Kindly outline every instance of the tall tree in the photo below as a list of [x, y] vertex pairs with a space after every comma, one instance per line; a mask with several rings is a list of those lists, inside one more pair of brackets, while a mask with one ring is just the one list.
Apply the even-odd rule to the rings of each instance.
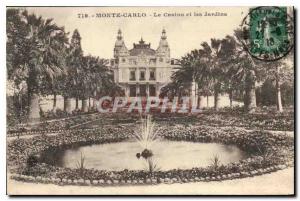
[[293, 64], [289, 61], [293, 61], [292, 55], [288, 55], [287, 57], [273, 62], [271, 63], [266, 63], [263, 68], [261, 72], [263, 79], [263, 81], [269, 80], [274, 83], [275, 83], [276, 95], [276, 100], [275, 100], [278, 112], [283, 112], [282, 96], [280, 95], [282, 94], [281, 85], [284, 83], [290, 83], [291, 86], [293, 86], [293, 81], [294, 77], [293, 72]]
[[[85, 112], [91, 109], [90, 99], [92, 98], [96, 101], [98, 95], [102, 96], [103, 95], [108, 95], [113, 96], [118, 93], [122, 90], [114, 83], [113, 76], [113, 72], [107, 67], [108, 61], [104, 59], [100, 59], [99, 57], [85, 56], [83, 60], [83, 74], [79, 77], [81, 77], [80, 91], [81, 97], [83, 101], [83, 106], [82, 110]], [[92, 105], [95, 107], [95, 101]]]
[[[179, 100], [181, 96], [185, 94], [186, 89], [190, 89], [190, 92], [191, 100], [193, 104], [198, 103], [198, 85], [198, 78], [200, 66], [200, 51], [195, 49], [186, 55], [181, 58], [178, 62], [179, 68], [174, 73], [171, 78], [174, 83], [174, 85], [169, 85], [164, 88], [163, 91], [170, 90], [172, 90], [176, 93], [176, 94], [179, 98]], [[177, 90], [173, 90], [174, 89], [175, 85], [177, 88]]]
[[22, 11], [18, 10], [14, 10], [7, 9], [7, 44], [8, 54], [7, 59], [8, 79], [14, 79], [17, 83], [19, 79], [26, 81], [28, 91], [29, 103], [29, 120], [31, 121], [40, 119], [39, 96], [43, 92], [42, 87], [49, 84], [49, 80], [53, 80], [63, 72], [64, 60], [62, 50], [64, 50], [65, 42], [65, 32], [63, 27], [59, 27], [49, 19], [43, 19], [42, 17], [38, 17], [34, 14], [29, 14], [26, 10]]
[[220, 41], [220, 45], [216, 60], [217, 66], [215, 66], [216, 69], [218, 73], [213, 72], [212, 70], [213, 76], [215, 75], [219, 83], [220, 82], [222, 86], [222, 91], [228, 93], [230, 102], [230, 107], [232, 107], [233, 101], [234, 92], [239, 90], [243, 90], [243, 83], [241, 86], [242, 81], [238, 75], [239, 71], [237, 66], [238, 66], [241, 61], [239, 58], [239, 47], [234, 37], [227, 35], [225, 38]]
[[213, 86], [214, 98], [214, 109], [217, 110], [219, 109], [220, 94], [227, 91], [231, 92], [231, 83], [227, 80], [229, 80], [228, 75], [229, 66], [233, 65], [235, 56], [235, 43], [231, 36], [227, 36], [223, 39], [211, 39], [210, 45], [206, 42], [202, 43], [202, 49], [204, 53], [205, 60], [206, 64], [204, 69], [202, 67], [200, 76], [202, 76], [205, 81], [204, 83], [208, 86], [211, 84]]
[[244, 47], [241, 43], [242, 37], [242, 32], [240, 29], [236, 29], [234, 34], [236, 45], [236, 56], [235, 60], [237, 64], [231, 67], [235, 68], [235, 73], [232, 75], [236, 78], [235, 79], [239, 80], [244, 83], [244, 103], [245, 111], [250, 113], [255, 112], [256, 106], [257, 108], [256, 101], [256, 95], [255, 91], [256, 87], [256, 82], [260, 80], [259, 73], [261, 70], [262, 64], [260, 61], [256, 60], [246, 51]]
[[222, 44], [222, 40], [218, 39], [211, 39], [210, 45], [206, 42], [202, 43], [202, 49], [203, 49], [207, 64], [206, 66], [208, 67], [206, 76], [206, 80], [207, 78], [211, 80], [213, 84], [214, 98], [214, 109], [217, 110], [219, 109], [219, 97], [222, 87], [222, 78], [223, 70], [221, 66], [219, 64], [219, 55], [221, 50]]
[[78, 101], [80, 97], [81, 93], [79, 89], [81, 84], [82, 79], [82, 75], [84, 75], [83, 68], [83, 52], [81, 46], [81, 37], [79, 32], [76, 28], [72, 35], [69, 50], [68, 48], [67, 67], [67, 75], [64, 79], [64, 88], [63, 92], [64, 102], [64, 111], [68, 113], [72, 113], [71, 106], [71, 98], [75, 96], [76, 102], [76, 109], [79, 109], [78, 105]]

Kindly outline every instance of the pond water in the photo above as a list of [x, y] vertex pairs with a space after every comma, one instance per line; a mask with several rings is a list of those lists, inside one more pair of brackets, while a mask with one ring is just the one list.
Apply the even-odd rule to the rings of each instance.
[[[124, 142], [105, 144], [97, 144], [89, 146], [84, 146], [62, 150], [51, 151], [45, 152], [42, 156], [43, 162], [51, 163], [57, 166], [73, 168], [77, 168], [78, 162], [83, 154], [84, 159], [85, 168], [92, 168], [102, 170], [118, 171], [126, 169], [131, 170], [148, 170], [148, 164], [144, 158], [137, 159], [136, 154], [143, 151], [143, 149], [137, 142], [131, 141], [126, 141]], [[224, 165], [229, 163], [238, 161], [247, 157], [247, 154], [235, 146], [212, 143], [199, 143], [180, 141], [159, 141], [152, 145], [151, 149], [153, 152], [153, 163], [161, 170], [167, 170], [180, 168], [181, 169], [189, 169], [195, 167], [205, 167], [211, 165], [214, 157], [216, 156], [220, 159], [220, 164]]]

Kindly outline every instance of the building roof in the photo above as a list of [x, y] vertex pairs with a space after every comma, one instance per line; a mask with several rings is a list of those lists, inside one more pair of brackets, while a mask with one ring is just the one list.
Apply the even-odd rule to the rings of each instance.
[[148, 55], [155, 55], [156, 51], [149, 46], [151, 46], [150, 42], [149, 44], [146, 44], [144, 40], [143, 41], [142, 37], [138, 44], [133, 43], [134, 48], [130, 50], [129, 49], [130, 55], [131, 56], [136, 56], [141, 54]]

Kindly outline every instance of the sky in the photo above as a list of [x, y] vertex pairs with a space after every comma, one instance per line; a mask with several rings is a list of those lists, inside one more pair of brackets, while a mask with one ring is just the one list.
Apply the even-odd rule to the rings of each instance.
[[[249, 8], [245, 7], [27, 7], [28, 13], [34, 13], [45, 18], [53, 18], [55, 23], [60, 26], [64, 26], [67, 32], [70, 32], [70, 38], [74, 29], [78, 29], [82, 39], [82, 47], [85, 55], [90, 54], [94, 56], [98, 56], [105, 59], [113, 58], [113, 50], [116, 39], [118, 29], [122, 30], [124, 41], [128, 49], [132, 48], [133, 44], [138, 42], [141, 38], [148, 43], [151, 43], [151, 48], [157, 49], [163, 27], [165, 28], [168, 42], [171, 50], [171, 58], [179, 58], [194, 49], [200, 48], [201, 42], [208, 41], [212, 38], [222, 38], [227, 35], [231, 35], [235, 29], [239, 27], [243, 19], [247, 14]], [[91, 16], [98, 14], [106, 14], [107, 13], [121, 13], [122, 15], [128, 13], [145, 13], [146, 17], [121, 17], [117, 18], [109, 17], [96, 18]], [[204, 16], [206, 12], [211, 13], [219, 12], [220, 13], [226, 13], [226, 16]], [[170, 14], [184, 14], [185, 16], [180, 16], [164, 17], [165, 13]], [[88, 14], [90, 18], [79, 18], [77, 14]], [[194, 16], [194, 12], [203, 14], [201, 16]], [[186, 16], [189, 12], [193, 16]], [[160, 17], [154, 17], [160, 14]]]

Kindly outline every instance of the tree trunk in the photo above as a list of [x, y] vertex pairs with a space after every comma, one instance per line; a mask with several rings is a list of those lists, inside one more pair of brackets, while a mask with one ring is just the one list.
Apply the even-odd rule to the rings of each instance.
[[276, 86], [277, 102], [277, 109], [279, 112], [283, 112], [282, 102], [281, 95], [280, 79], [279, 74], [279, 66], [275, 67], [277, 68], [276, 71], [277, 69], [276, 74]]
[[91, 107], [91, 98], [89, 96], [88, 101], [88, 108], [90, 111]]
[[207, 109], [209, 106], [209, 95], [205, 96], [207, 97]]
[[82, 99], [82, 112], [88, 112], [88, 99]]
[[220, 95], [219, 97], [221, 85], [220, 83], [216, 83], [214, 87], [214, 108], [217, 112], [219, 109]]
[[251, 70], [247, 73], [245, 81], [245, 91], [244, 104], [246, 112], [252, 113], [255, 112], [256, 106], [256, 100], [255, 83], [255, 72], [252, 70]]
[[195, 104], [196, 106], [198, 103], [198, 83], [194, 80], [196, 79], [193, 79], [191, 87], [191, 98], [190, 96], [191, 100], [191, 106]]
[[18, 97], [18, 99], [20, 111], [18, 114], [19, 117], [21, 117], [23, 112], [23, 100], [22, 93], [20, 93]]
[[197, 96], [198, 96], [197, 104], [197, 108], [199, 108], [200, 110], [201, 104], [200, 106], [201, 102], [201, 96], [199, 96], [199, 92]]
[[67, 97], [64, 97], [64, 111], [69, 114], [73, 113], [72, 112], [71, 107], [71, 98]]
[[234, 107], [233, 106], [233, 91], [231, 88], [229, 92], [230, 108]]
[[38, 83], [36, 79], [37, 77], [35, 72], [34, 71], [30, 71], [29, 73], [29, 77], [27, 78], [27, 82], [26, 82], [28, 89], [27, 93], [28, 93], [28, 115], [28, 120], [30, 123], [37, 122], [40, 120], [40, 115], [39, 98], [38, 87]]
[[93, 98], [93, 109], [96, 110], [97, 108], [97, 99], [95, 98]]
[[220, 92], [216, 91], [214, 93], [214, 110], [218, 111], [219, 109], [219, 99], [220, 101], [219, 93]]
[[92, 105], [92, 109], [95, 110], [97, 110], [97, 93], [96, 89], [93, 93], [93, 97], [92, 101], [93, 101]]
[[79, 100], [76, 96], [76, 102], [75, 109], [78, 110], [79, 108]]
[[281, 97], [281, 92], [280, 85], [278, 85], [277, 90], [277, 108], [279, 112], [283, 112], [282, 102]]
[[55, 92], [53, 95], [53, 107], [52, 111], [55, 113], [56, 113], [57, 107], [57, 96]]
[[37, 93], [34, 93], [30, 94], [29, 113], [29, 122], [35, 122], [39, 121], [40, 117], [39, 99], [39, 97]]

